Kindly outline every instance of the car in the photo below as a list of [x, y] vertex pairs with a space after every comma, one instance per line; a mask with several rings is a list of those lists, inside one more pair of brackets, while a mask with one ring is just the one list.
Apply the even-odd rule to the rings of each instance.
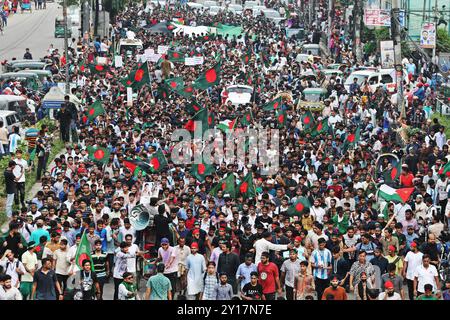
[[52, 72], [48, 70], [38, 70], [30, 69], [26, 69], [24, 70], [19, 71], [16, 73], [33, 73], [37, 75], [41, 81], [43, 81], [48, 77], [52, 78]]
[[236, 4], [229, 4], [228, 6], [228, 10], [229, 10], [234, 13], [239, 15], [242, 14], [243, 10], [243, 9], [242, 5]]
[[250, 86], [238, 84], [239, 85], [231, 85], [226, 88], [225, 91], [227, 93], [227, 97], [226, 102], [231, 101], [233, 105], [240, 105], [250, 103], [253, 95], [254, 88]]
[[219, 7], [219, 6], [218, 2], [214, 1], [206, 1], [203, 3], [203, 7], [208, 8], [212, 7], [214, 6]]
[[[351, 73], [344, 83], [344, 88], [348, 91], [350, 90], [350, 86], [353, 82], [356, 77], [357, 83], [361, 86], [367, 79], [371, 92], [375, 92], [377, 88], [381, 86], [385, 87], [388, 93], [394, 93], [396, 89], [395, 73], [395, 69], [380, 69], [375, 71], [373, 70], [361, 70]], [[407, 75], [406, 71], [404, 71], [404, 80], [409, 84], [409, 79]]]
[[9, 111], [14, 111], [21, 115], [25, 114], [27, 109], [27, 99], [21, 96], [11, 95], [0, 95], [0, 110]]
[[127, 56], [132, 56], [134, 52], [134, 54], [138, 51], [143, 49], [143, 44], [142, 40], [136, 39], [121, 39], [118, 44], [117, 48], [117, 52], [121, 54], [126, 52]]
[[215, 15], [216, 15], [224, 8], [217, 6], [213, 6], [209, 7], [209, 14], [214, 16]]
[[193, 9], [202, 10], [205, 8], [202, 4], [193, 2], [188, 2], [187, 5], [188, 6]]
[[52, 65], [45, 62], [23, 62], [21, 63], [17, 63], [13, 65], [12, 66], [13, 72], [15, 72], [28, 69], [41, 70], [46, 70], [50, 68], [51, 66]]
[[4, 110], [0, 110], [0, 121], [2, 121], [7, 129], [9, 133], [13, 132], [13, 127], [17, 127], [21, 128], [21, 121], [17, 112], [15, 111]]
[[35, 73], [25, 73], [27, 72], [20, 73], [8, 72], [10, 73], [5, 73], [0, 75], [0, 83], [7, 81], [19, 82], [26, 87], [32, 90], [41, 90], [43, 86], [42, 83], [39, 78]]
[[273, 21], [277, 24], [278, 24], [286, 18], [282, 17], [278, 11], [272, 9], [268, 9], [266, 10], [262, 10], [262, 12], [266, 18]]

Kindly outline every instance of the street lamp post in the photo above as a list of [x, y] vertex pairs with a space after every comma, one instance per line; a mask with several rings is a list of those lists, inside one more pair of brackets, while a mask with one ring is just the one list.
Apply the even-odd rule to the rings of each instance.
[[64, 0], [63, 5], [64, 28], [64, 41], [65, 61], [66, 61], [65, 66], [65, 88], [66, 94], [69, 94], [69, 67], [68, 46], [68, 35], [67, 30], [68, 26], [67, 15], [67, 0]]

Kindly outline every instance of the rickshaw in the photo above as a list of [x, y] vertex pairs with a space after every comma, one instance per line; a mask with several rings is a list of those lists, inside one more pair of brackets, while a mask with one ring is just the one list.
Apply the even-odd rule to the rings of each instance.
[[22, 13], [27, 10], [31, 13], [32, 12], [32, 8], [30, 0], [23, 0], [21, 6], [21, 13]]
[[326, 89], [322, 88], [307, 88], [303, 90], [303, 100], [299, 100], [297, 106], [297, 108], [306, 109], [313, 111], [319, 111], [323, 110], [324, 106], [323, 100], [326, 98], [328, 93]]

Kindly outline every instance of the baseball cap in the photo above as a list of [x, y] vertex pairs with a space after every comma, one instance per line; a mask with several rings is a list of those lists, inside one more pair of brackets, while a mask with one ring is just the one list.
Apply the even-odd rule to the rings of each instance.
[[302, 240], [303, 239], [299, 236], [296, 236], [294, 240], [294, 241], [301, 242]]
[[385, 284], [385, 288], [388, 289], [393, 289], [394, 287], [393, 283], [390, 281], [386, 281]]
[[168, 244], [169, 242], [170, 241], [166, 238], [162, 238], [161, 240], [161, 244]]
[[200, 233], [199, 229], [196, 229], [192, 231], [193, 236], [195, 234], [199, 234]]
[[395, 246], [391, 245], [387, 248], [391, 251], [394, 251], [395, 253], [396, 249]]
[[198, 249], [199, 247], [197, 242], [193, 242], [191, 245], [191, 249], [195, 248]]

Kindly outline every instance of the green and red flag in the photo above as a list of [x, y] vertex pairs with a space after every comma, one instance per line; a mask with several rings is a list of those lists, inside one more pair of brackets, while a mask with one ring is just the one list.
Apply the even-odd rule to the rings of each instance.
[[325, 118], [315, 124], [315, 126], [313, 126], [311, 134], [312, 137], [315, 137], [323, 133], [327, 133], [329, 129], [328, 121], [328, 117]]
[[250, 61], [252, 54], [251, 50], [249, 50], [243, 54], [242, 57], [242, 61], [244, 65], [247, 65]]
[[93, 64], [89, 64], [89, 68], [91, 72], [91, 73], [100, 74], [111, 71], [110, 70], [110, 67], [107, 65]]
[[90, 66], [86, 63], [85, 59], [83, 59], [78, 63], [78, 67], [80, 71], [84, 73], [88, 68]]
[[386, 202], [390, 202], [391, 201], [404, 203], [407, 202], [414, 190], [414, 188], [405, 188], [395, 189], [385, 184], [381, 185], [377, 192], [378, 199], [379, 198], [385, 200]]
[[165, 83], [166, 87], [178, 94], [186, 98], [190, 98], [192, 95], [194, 90], [192, 86], [186, 86], [182, 77], [174, 77], [176, 78], [172, 78], [165, 80]]
[[262, 62], [267, 69], [270, 65], [270, 59], [266, 53], [267, 52], [261, 51], [259, 55]]
[[151, 156], [150, 161], [150, 165], [152, 172], [159, 172], [165, 168], [166, 168], [168, 164], [166, 159], [164, 155], [160, 149], [159, 149]]
[[202, 109], [203, 107], [198, 104], [198, 102], [194, 100], [186, 105], [186, 109], [185, 109], [188, 114], [194, 115]]
[[345, 154], [350, 147], [355, 147], [358, 142], [359, 142], [360, 138], [360, 128], [358, 127], [354, 133], [347, 134], [347, 135], [345, 138], [343, 146], [343, 151]]
[[270, 101], [266, 103], [262, 106], [262, 109], [266, 111], [271, 111], [280, 109], [282, 105], [282, 98], [281, 96], [277, 98]]
[[213, 122], [213, 120], [209, 114], [207, 109], [203, 108], [192, 117], [186, 124], [184, 128], [192, 133], [194, 133], [198, 125], [201, 123], [202, 129], [202, 136], [204, 133], [210, 126], [209, 121]]
[[102, 104], [101, 101], [98, 100], [88, 107], [87, 114], [88, 119], [92, 121], [94, 119], [98, 116], [104, 113], [105, 113], [105, 109], [104, 109]]
[[169, 94], [169, 89], [167, 87], [164, 83], [162, 83], [158, 86], [157, 93], [158, 91], [158, 96], [157, 96], [159, 101], [161, 100], [165, 100], [169, 98], [170, 92]]
[[238, 187], [238, 191], [239, 195], [246, 199], [252, 198], [256, 197], [256, 191], [255, 186], [253, 182], [253, 177], [251, 172], [249, 172], [244, 178], [241, 182]]
[[230, 120], [229, 119], [222, 121], [221, 120], [217, 126], [217, 128], [223, 131], [224, 133], [229, 134], [233, 131], [237, 122], [237, 118]]
[[300, 216], [303, 214], [304, 210], [311, 207], [311, 205], [309, 201], [306, 197], [299, 197], [295, 202], [293, 205], [288, 208], [287, 213], [290, 216]]
[[303, 126], [303, 129], [306, 130], [311, 129], [314, 123], [314, 119], [312, 114], [311, 111], [307, 110], [301, 117], [301, 121]]
[[240, 122], [243, 126], [247, 126], [251, 124], [253, 122], [253, 118], [252, 111], [250, 109], [245, 112], [240, 120]]
[[278, 127], [281, 128], [286, 126], [287, 119], [287, 115], [285, 110], [278, 110], [275, 115], [277, 124], [278, 124]]
[[397, 179], [398, 179], [401, 173], [401, 165], [402, 165], [401, 161], [398, 161], [397, 163], [390, 168], [388, 168], [385, 170], [384, 170], [382, 174], [384, 182], [389, 184], [393, 182]]
[[197, 164], [193, 164], [190, 171], [191, 175], [195, 177], [199, 182], [203, 182], [204, 181], [206, 176], [214, 174], [215, 170], [215, 169], [214, 165], [202, 162], [202, 163]]
[[226, 178], [220, 180], [217, 185], [213, 188], [211, 189], [210, 194], [214, 196], [216, 196], [218, 191], [221, 190], [223, 191], [223, 196], [227, 195], [231, 198], [236, 198], [236, 193], [235, 178], [234, 174], [230, 173], [229, 173]]
[[146, 84], [150, 84], [150, 79], [148, 66], [147, 62], [145, 62], [137, 67], [137, 69], [133, 71], [130, 75], [132, 75], [131, 81], [132, 81], [131, 87], [136, 90], [138, 90], [144, 86]]
[[106, 148], [100, 147], [95, 147], [89, 146], [87, 147], [88, 155], [89, 159], [105, 164], [109, 162], [110, 155], [110, 151]]
[[153, 168], [147, 163], [141, 160], [123, 160], [123, 164], [132, 174], [136, 174], [138, 171], [142, 171], [149, 174], [153, 172]]
[[194, 88], [202, 90], [205, 90], [220, 83], [221, 62], [218, 62], [215, 66], [207, 70], [196, 79], [193, 85]]
[[440, 169], [438, 173], [440, 174], [438, 175], [445, 175], [446, 177], [450, 177], [450, 161], [448, 162], [441, 168]]
[[91, 254], [91, 245], [87, 237], [86, 230], [87, 229], [85, 229], [82, 235], [80, 243], [77, 248], [75, 256], [75, 262], [78, 267], [78, 268], [83, 269], [83, 268], [82, 264], [84, 260], [89, 260], [91, 264], [91, 267], [92, 271], [95, 271], [93, 262]]
[[172, 62], [180, 62], [184, 63], [185, 59], [185, 57], [184, 53], [175, 51], [173, 50], [168, 50], [167, 52], [168, 60]]

